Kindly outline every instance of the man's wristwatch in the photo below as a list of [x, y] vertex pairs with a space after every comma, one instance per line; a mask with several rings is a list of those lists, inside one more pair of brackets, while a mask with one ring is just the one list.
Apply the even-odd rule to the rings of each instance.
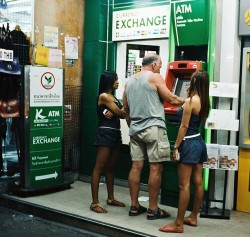
[[178, 146], [176, 145], [174, 145], [174, 149], [178, 149]]

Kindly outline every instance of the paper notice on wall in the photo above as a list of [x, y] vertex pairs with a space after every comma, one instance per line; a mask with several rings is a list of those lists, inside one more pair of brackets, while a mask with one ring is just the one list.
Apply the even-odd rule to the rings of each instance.
[[61, 69], [62, 65], [62, 50], [56, 49], [49, 49], [49, 57], [48, 66], [51, 67], [60, 67]]
[[65, 37], [65, 58], [68, 59], [78, 59], [78, 39], [75, 37]]
[[45, 26], [44, 31], [44, 46], [51, 48], [58, 48], [58, 29], [57, 27]]
[[35, 64], [46, 66], [48, 66], [49, 56], [49, 48], [45, 47], [41, 45], [37, 45], [36, 47], [35, 54]]

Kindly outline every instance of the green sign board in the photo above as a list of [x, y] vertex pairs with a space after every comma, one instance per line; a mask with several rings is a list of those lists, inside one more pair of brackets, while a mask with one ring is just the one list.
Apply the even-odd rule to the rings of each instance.
[[44, 187], [59, 184], [62, 182], [62, 156], [63, 122], [63, 73], [62, 69], [41, 67], [31, 67], [30, 74], [30, 97], [29, 120], [30, 127], [29, 140], [29, 183], [30, 187]]
[[33, 129], [30, 130], [30, 146], [32, 149], [30, 152], [30, 181], [32, 186], [38, 186], [46, 184], [47, 185], [51, 183], [61, 183], [61, 172], [62, 142], [62, 130], [59, 126], [59, 128]]
[[208, 5], [209, 0], [184, 0], [180, 1], [176, 0], [171, 0], [171, 23], [173, 26], [174, 31], [175, 43], [177, 46], [198, 45], [208, 45], [208, 25], [209, 19], [208, 14], [209, 10]]

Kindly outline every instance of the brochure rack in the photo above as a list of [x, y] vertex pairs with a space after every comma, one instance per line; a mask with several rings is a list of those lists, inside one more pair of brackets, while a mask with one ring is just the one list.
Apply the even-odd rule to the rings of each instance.
[[[201, 209], [200, 216], [202, 218], [206, 218], [225, 219], [230, 219], [230, 210], [229, 210], [225, 208], [226, 202], [226, 196], [228, 181], [228, 171], [227, 169], [225, 170], [221, 170], [225, 172], [224, 179], [224, 186], [223, 195], [222, 199], [218, 200], [219, 199], [210, 199], [209, 194], [210, 194], [211, 186], [211, 179], [209, 178], [208, 183], [208, 189], [205, 193], [205, 201], [204, 201]], [[210, 208], [209, 206], [210, 202], [217, 202], [222, 203], [222, 209], [216, 208]], [[229, 130], [228, 128], [227, 145], [231, 144], [230, 143], [231, 130]], [[209, 168], [209, 177], [214, 174], [215, 170]], [[232, 110], [233, 102], [233, 98], [229, 98], [230, 102], [230, 110]], [[218, 102], [218, 96], [216, 96], [214, 102], [216, 104], [215, 102]], [[217, 131], [215, 130], [213, 135], [216, 135]]]

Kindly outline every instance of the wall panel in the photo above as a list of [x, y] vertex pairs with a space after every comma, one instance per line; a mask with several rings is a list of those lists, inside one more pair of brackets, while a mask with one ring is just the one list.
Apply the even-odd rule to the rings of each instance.
[[65, 68], [65, 85], [82, 85], [83, 52], [84, 32], [84, 22], [85, 0], [35, 0], [34, 25], [34, 44], [44, 44], [44, 26], [58, 27], [59, 33], [59, 44], [58, 48], [63, 50], [63, 54], [65, 49], [64, 42], [64, 37], [67, 36], [74, 37], [78, 37], [78, 46], [79, 56], [78, 60], [74, 60], [74, 63], [72, 67], [66, 66], [64, 54], [63, 55], [63, 68]]

